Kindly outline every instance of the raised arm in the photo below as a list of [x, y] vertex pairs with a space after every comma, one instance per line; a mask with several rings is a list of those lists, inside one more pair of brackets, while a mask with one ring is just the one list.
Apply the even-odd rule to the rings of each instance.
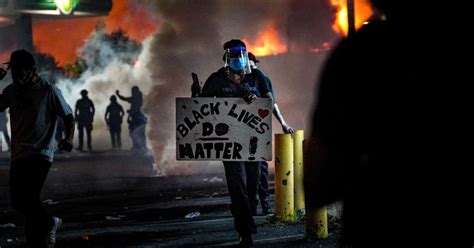
[[121, 95], [120, 96], [119, 90], [116, 90], [116, 93], [117, 97], [123, 101], [127, 101], [127, 102], [131, 103], [132, 99], [132, 97], [125, 97]]
[[92, 101], [91, 99], [90, 101], [91, 105], [90, 109], [91, 107], [92, 113], [92, 120], [95, 114], [95, 107], [93, 102]]

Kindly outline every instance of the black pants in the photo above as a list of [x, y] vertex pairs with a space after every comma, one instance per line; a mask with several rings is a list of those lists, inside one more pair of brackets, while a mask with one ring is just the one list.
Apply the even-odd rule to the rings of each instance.
[[88, 149], [91, 149], [91, 132], [93, 128], [92, 129], [92, 124], [88, 124], [78, 123], [78, 127], [79, 143], [79, 149], [82, 149], [83, 147], [83, 138], [84, 128], [86, 131], [87, 141], [87, 145]]
[[268, 163], [265, 161], [261, 162], [260, 163], [260, 176], [259, 181], [258, 194], [260, 201], [262, 205], [262, 208], [267, 207], [269, 195], [268, 174], [269, 174], [268, 169]]
[[26, 219], [25, 232], [28, 244], [33, 247], [41, 247], [45, 246], [44, 234], [54, 226], [54, 221], [52, 217], [43, 207], [40, 198], [40, 194], [48, 173], [52, 163], [50, 162], [40, 155], [35, 155], [30, 157], [16, 160], [11, 162], [9, 183], [10, 185], [10, 199], [13, 208], [25, 216]]
[[111, 126], [109, 130], [110, 132], [111, 140], [112, 144], [112, 148], [114, 149], [116, 148], [121, 149], [121, 129], [120, 127], [116, 128], [118, 127], [112, 128]]
[[252, 234], [256, 233], [256, 226], [251, 211], [251, 204], [254, 204], [256, 197], [258, 185], [259, 171], [259, 162], [229, 162], [225, 161], [224, 165], [227, 184], [231, 199], [231, 212], [234, 217], [234, 225], [237, 232], [242, 235]]

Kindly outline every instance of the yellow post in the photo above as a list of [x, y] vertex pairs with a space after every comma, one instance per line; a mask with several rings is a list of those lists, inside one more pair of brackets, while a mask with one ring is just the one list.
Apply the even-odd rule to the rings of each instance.
[[[310, 202], [306, 202], [305, 207], [305, 227], [306, 237], [311, 240], [327, 238], [329, 234], [328, 231], [327, 206], [317, 208], [311, 205]], [[313, 156], [315, 154], [306, 154], [309, 156]], [[313, 165], [307, 165], [305, 166], [315, 166]], [[305, 189], [309, 191], [310, 189]]]
[[293, 142], [291, 134], [275, 134], [275, 212], [276, 218], [280, 221], [291, 221], [295, 220], [294, 207], [294, 186], [293, 163]]
[[327, 211], [327, 207], [323, 207], [318, 209], [315, 209], [310, 206], [306, 206], [306, 214], [305, 218], [306, 218], [305, 222], [306, 236], [309, 239], [320, 239], [328, 237], [328, 230]]
[[294, 135], [294, 187], [295, 211], [296, 213], [301, 210], [305, 208], [304, 188], [303, 175], [303, 148], [304, 134], [304, 130], [297, 130]]

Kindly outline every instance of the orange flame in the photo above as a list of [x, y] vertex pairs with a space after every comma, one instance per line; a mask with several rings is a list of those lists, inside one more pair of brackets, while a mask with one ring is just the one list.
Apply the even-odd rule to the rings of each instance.
[[111, 11], [107, 17], [96, 17], [72, 19], [49, 20], [45, 19], [34, 20], [33, 25], [33, 43], [37, 50], [44, 53], [50, 53], [58, 60], [60, 67], [73, 61], [76, 56], [77, 51], [83, 44], [90, 34], [94, 31], [98, 21], [103, 20], [106, 25], [107, 33], [116, 29], [121, 28], [132, 38], [140, 42], [145, 38], [156, 30], [159, 24], [157, 19], [150, 13], [142, 8], [138, 8], [134, 5], [130, 5], [127, 0], [113, 0], [113, 6]]
[[271, 21], [263, 31], [261, 31], [256, 35], [257, 39], [251, 42], [247, 39], [243, 39], [243, 42], [247, 45], [247, 50], [257, 56], [264, 56], [275, 55], [288, 52], [288, 47], [285, 41], [280, 37], [273, 21]]
[[[330, 0], [331, 5], [337, 8], [336, 18], [334, 23], [332, 27], [334, 31], [347, 37], [348, 31], [348, 23], [347, 4], [347, 0]], [[360, 28], [373, 14], [372, 6], [368, 0], [354, 0], [355, 24], [356, 30]]]

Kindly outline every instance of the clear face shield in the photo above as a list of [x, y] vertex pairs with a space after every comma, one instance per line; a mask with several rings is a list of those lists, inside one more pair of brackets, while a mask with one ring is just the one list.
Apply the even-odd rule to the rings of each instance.
[[237, 47], [233, 47], [228, 49], [227, 48], [224, 55], [225, 67], [228, 67], [234, 71], [238, 73], [250, 74], [251, 73], [251, 69], [249, 60], [247, 52], [245, 47], [241, 46]]

